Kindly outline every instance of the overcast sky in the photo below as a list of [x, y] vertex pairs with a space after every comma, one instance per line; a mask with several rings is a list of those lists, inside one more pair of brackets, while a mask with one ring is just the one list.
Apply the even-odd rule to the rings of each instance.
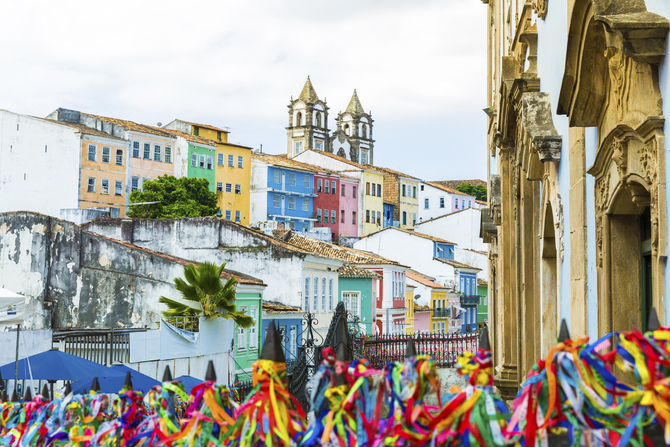
[[265, 153], [285, 153], [288, 100], [299, 95], [308, 74], [318, 94], [330, 107], [329, 127], [334, 130], [337, 113], [345, 109], [355, 87], [364, 109], [373, 113], [376, 163], [429, 180], [485, 177], [486, 36], [486, 10], [479, 0], [386, 0], [293, 1], [283, 0], [245, 1], [167, 1], [119, 0], [112, 2], [45, 0], [4, 2], [0, 19], [0, 36], [5, 43], [0, 50], [0, 108], [41, 117], [61, 107], [153, 125], [177, 118], [230, 128], [230, 141], [258, 148], [261, 143]]

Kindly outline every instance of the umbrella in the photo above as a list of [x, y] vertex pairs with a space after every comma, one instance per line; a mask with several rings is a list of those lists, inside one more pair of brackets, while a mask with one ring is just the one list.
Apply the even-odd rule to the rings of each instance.
[[[111, 377], [109, 374], [98, 377], [99, 384], [101, 393], [117, 393], [123, 388], [125, 379], [126, 373], [130, 371], [133, 389], [140, 390], [144, 393], [148, 392], [152, 387], [161, 383], [157, 380], [123, 365], [114, 365], [107, 369], [114, 373]], [[75, 394], [79, 394], [86, 390], [90, 390], [94, 378], [87, 378], [89, 379], [78, 381], [72, 384], [72, 389]]]
[[[98, 376], [105, 376], [117, 375], [123, 377], [125, 373], [114, 371], [107, 371], [111, 369], [100, 364], [55, 349], [47, 351], [22, 359], [18, 361], [18, 374], [17, 379], [29, 379], [55, 381], [60, 380], [71, 381], [89, 379]], [[4, 379], [14, 379], [15, 361], [0, 367], [0, 373]]]
[[192, 388], [197, 385], [203, 382], [202, 380], [193, 377], [188, 375], [182, 375], [173, 380], [177, 380], [181, 381], [185, 388], [185, 393], [190, 394]]

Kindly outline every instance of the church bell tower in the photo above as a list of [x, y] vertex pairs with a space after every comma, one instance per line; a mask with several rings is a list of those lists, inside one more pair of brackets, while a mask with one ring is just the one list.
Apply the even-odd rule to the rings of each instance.
[[288, 158], [292, 158], [304, 151], [310, 149], [322, 151], [329, 147], [328, 108], [325, 101], [320, 101], [308, 75], [307, 80], [298, 98], [294, 100], [291, 97], [291, 102], [288, 106], [289, 112], [289, 121], [287, 129], [287, 154]]
[[[333, 143], [333, 151], [338, 155], [364, 165], [367, 164], [373, 165], [374, 155], [373, 157], [374, 141], [372, 138], [372, 133], [373, 121], [370, 113], [366, 113], [363, 109], [355, 89], [346, 110], [342, 113], [339, 113], [336, 120], [337, 128], [333, 134], [331, 140]], [[344, 146], [345, 141], [348, 143]]]

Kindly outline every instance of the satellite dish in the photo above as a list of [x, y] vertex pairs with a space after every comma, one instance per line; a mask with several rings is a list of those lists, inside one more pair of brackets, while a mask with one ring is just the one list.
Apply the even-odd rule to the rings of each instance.
[[158, 122], [157, 125], [158, 127], [162, 127], [162, 123], [160, 122]]

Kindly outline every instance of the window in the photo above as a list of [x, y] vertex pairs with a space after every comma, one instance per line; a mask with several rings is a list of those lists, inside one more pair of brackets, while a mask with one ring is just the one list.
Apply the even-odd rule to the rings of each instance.
[[288, 209], [291, 210], [295, 210], [296, 208], [296, 198], [294, 197], [289, 197], [288, 200]]
[[433, 329], [433, 333], [437, 332], [436, 331], [436, 322], [434, 322], [432, 323]]
[[322, 192], [322, 179], [318, 179], [317, 182], [317, 192]]
[[227, 220], [231, 220], [231, 210], [226, 210], [225, 215], [225, 219]]
[[323, 212], [324, 217], [323, 221], [324, 223], [328, 223], [329, 221], [329, 211], [328, 209], [324, 209]]
[[161, 153], [161, 146], [159, 145], [154, 145], [154, 161], [160, 161], [162, 160]]
[[140, 156], [140, 142], [138, 141], [133, 141], [133, 147], [132, 156], [135, 158], [139, 158]]
[[444, 208], [445, 206], [445, 202], [444, 197], [440, 197], [440, 208]]
[[256, 349], [258, 346], [258, 336], [257, 332], [258, 316], [258, 306], [251, 306], [251, 311], [250, 315], [254, 320], [254, 325], [249, 328], [249, 345], [250, 349]]
[[231, 193], [232, 191], [232, 184], [230, 183], [226, 183], [226, 191], [227, 193]]
[[402, 216], [402, 223], [403, 225], [407, 225], [407, 212], [405, 211], [403, 211]]
[[102, 152], [102, 162], [105, 163], [110, 163], [110, 155], [111, 149], [108, 147], [103, 147]]
[[322, 306], [321, 308], [324, 313], [326, 310], [326, 277], [322, 277], [321, 294], [322, 292], [322, 303], [321, 301]]
[[151, 159], [151, 144], [149, 143], [144, 143], [143, 158], [146, 159]]
[[97, 146], [95, 145], [89, 145], [88, 148], [88, 160], [91, 161], [96, 161], [96, 156]]
[[412, 215], [412, 225], [415, 226], [416, 224], [417, 213], [416, 215], [415, 211]]
[[381, 212], [379, 211], [377, 211], [377, 225], [381, 225]]
[[198, 161], [198, 156], [196, 153], [192, 153], [191, 158], [191, 166], [193, 167], [197, 167]]
[[206, 156], [203, 154], [199, 154], [199, 163], [198, 167], [203, 168], [205, 168], [206, 162]]
[[321, 209], [317, 208], [317, 213], [316, 220], [317, 222], [321, 222]]
[[332, 194], [336, 194], [337, 192], [336, 183], [335, 181], [331, 181], [331, 192]]
[[458, 206], [459, 201], [458, 203], [458, 199], [456, 199], [455, 202], [455, 209], [456, 209], [460, 208]]
[[313, 279], [314, 283], [313, 300], [313, 310], [314, 312], [318, 312], [318, 295], [319, 279], [316, 275]]
[[352, 224], [356, 225], [357, 224], [356, 213], [355, 211], [352, 211]]
[[139, 189], [139, 182], [140, 178], [135, 176], [134, 175], [131, 179], [131, 192], [135, 191]]
[[402, 196], [405, 197], [406, 197], [406, 185], [404, 184], [402, 184]]
[[276, 208], [280, 208], [280, 196], [276, 194], [274, 195], [273, 196], [273, 207]]
[[280, 184], [281, 183], [281, 179], [280, 172], [276, 170], [275, 170], [273, 175], [274, 179], [274, 183], [276, 184]]
[[383, 185], [379, 184], [377, 186], [377, 195], [378, 197], [382, 197], [382, 186]]
[[199, 127], [193, 126], [193, 135], [195, 136], [199, 136]]
[[352, 197], [355, 198], [356, 198], [356, 186], [353, 186], [352, 189]]
[[289, 342], [289, 350], [292, 357], [296, 357], [297, 353], [297, 325], [291, 325], [290, 327]]
[[363, 151], [362, 153], [361, 151], [361, 164], [365, 164], [364, 165], [368, 163], [368, 156], [367, 152]]
[[328, 194], [330, 193], [329, 182], [328, 180], [324, 180], [324, 191], [327, 195]]
[[472, 206], [472, 202], [470, 199], [468, 202], [468, 208], [471, 208]]
[[336, 212], [335, 210], [331, 210], [331, 224], [335, 224], [336, 222]]
[[243, 168], [243, 156], [238, 156], [238, 168]]
[[417, 190], [416, 186], [413, 186], [412, 189], [413, 198], [417, 199]]
[[309, 211], [309, 201], [307, 198], [303, 198], [302, 201], [302, 210], [305, 211]]
[[101, 182], [101, 194], [109, 194], [109, 180], [107, 179], [102, 179]]
[[345, 222], [345, 211], [343, 210], [341, 210], [341, 223], [344, 224]]
[[234, 157], [232, 154], [228, 156], [228, 166], [230, 167], [234, 167]]
[[241, 186], [240, 184], [236, 184], [235, 187], [235, 194], [241, 194]]
[[[240, 327], [238, 327], [238, 351], [241, 351], [246, 350], [246, 332], [244, 328]], [[241, 312], [246, 312], [247, 310], [247, 306], [238, 306], [238, 311]]]
[[329, 292], [328, 305], [328, 309], [329, 311], [333, 311], [333, 301], [334, 285], [334, 281], [331, 277], [331, 279], [329, 279]]
[[370, 195], [370, 183], [368, 182], [366, 182], [366, 195]]
[[360, 316], [360, 292], [343, 292], [342, 295], [342, 301], [344, 302], [345, 308], [350, 315]]
[[375, 196], [376, 196], [376, 184], [374, 183], [372, 183], [371, 188], [372, 194], [370, 195]]
[[88, 177], [87, 192], [91, 193], [95, 193], [95, 188], [96, 178], [94, 177]]
[[345, 185], [343, 184], [341, 184], [341, 196], [344, 197], [345, 197]]
[[309, 222], [303, 222], [302, 226], [303, 230], [303, 232], [309, 231]]
[[309, 297], [310, 291], [310, 278], [306, 276], [305, 280], [305, 284], [304, 307], [305, 312], [309, 312], [310, 310], [310, 300], [309, 302], [310, 295]]
[[224, 163], [224, 154], [220, 153], [218, 154], [217, 155], [217, 164], [219, 165], [223, 165]]
[[294, 173], [289, 173], [289, 186], [296, 186], [296, 174]]
[[302, 150], [302, 142], [295, 142], [295, 153], [296, 155], [300, 153]]
[[207, 156], [206, 159], [207, 164], [206, 168], [209, 170], [213, 170], [213, 156]]
[[315, 150], [320, 151], [322, 150], [322, 143], [319, 141], [315, 141]]
[[317, 112], [316, 117], [316, 127], [320, 128], [321, 126], [321, 113], [319, 112]]
[[288, 222], [289, 224], [289, 228], [292, 230], [296, 229], [295, 228], [295, 222], [292, 220]]
[[236, 222], [240, 222], [241, 220], [241, 211], [235, 211], [235, 220]]
[[371, 223], [374, 224], [375, 222], [375, 211], [372, 211], [371, 214]]
[[429, 199], [427, 198], [425, 199], [424, 200], [424, 209], [429, 209]]
[[305, 174], [303, 174], [303, 187], [306, 188], [310, 188], [310, 180], [309, 175]]
[[369, 223], [370, 221], [370, 210], [366, 210], [366, 223]]
[[115, 183], [115, 195], [120, 196], [124, 195], [123, 194], [123, 181], [116, 180]]
[[123, 149], [116, 149], [116, 157], [115, 159], [116, 165], [123, 165]]
[[465, 209], [465, 201], [464, 198], [461, 202], [462, 207], [460, 208]]
[[223, 190], [223, 183], [221, 182], [217, 182], [216, 185], [216, 191], [218, 192], [222, 192]]
[[172, 148], [170, 146], [166, 146], [165, 149], [165, 151], [164, 162], [168, 163], [172, 163], [171, 152]]

